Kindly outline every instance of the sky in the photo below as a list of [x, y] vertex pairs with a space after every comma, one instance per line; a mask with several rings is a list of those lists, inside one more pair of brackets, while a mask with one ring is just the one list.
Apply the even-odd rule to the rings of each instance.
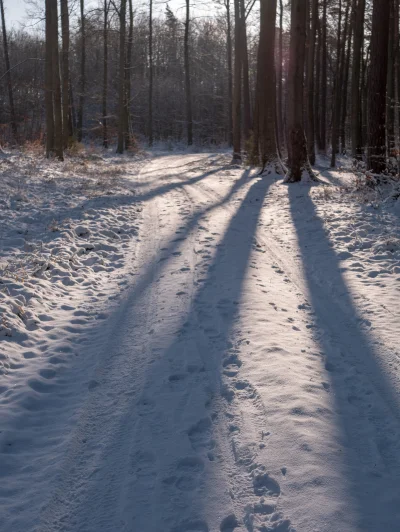
[[[4, 0], [4, 4], [6, 12], [6, 20], [9, 27], [13, 26], [18, 27], [20, 23], [28, 23], [27, 10], [27, 6], [25, 0]], [[200, 14], [209, 14], [215, 10], [211, 7], [214, 2], [207, 0], [202, 1], [197, 0], [193, 0], [191, 3], [195, 6], [196, 11]], [[169, 0], [168, 3], [171, 8], [177, 15], [182, 15], [184, 8], [184, 0]], [[164, 11], [167, 1], [159, 0], [154, 0], [155, 12], [160, 11]], [[144, 8], [148, 5], [148, 0], [144, 2], [136, 0], [133, 0], [134, 6], [138, 7], [138, 4]], [[91, 0], [90, 1], [86, 0], [86, 5], [98, 3]], [[201, 3], [205, 4], [207, 7], [201, 6]]]

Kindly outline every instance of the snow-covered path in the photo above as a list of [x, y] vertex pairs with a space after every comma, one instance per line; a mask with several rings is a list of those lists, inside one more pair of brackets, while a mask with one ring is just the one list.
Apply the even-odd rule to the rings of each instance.
[[[365, 307], [365, 298], [379, 287], [360, 289], [354, 278], [347, 278], [305, 186], [284, 187], [271, 178], [253, 178], [247, 170], [229, 167], [224, 156], [204, 154], [180, 155], [156, 156], [142, 169], [135, 185], [144, 210], [131, 283], [116, 311], [76, 341], [77, 359], [62, 375], [62, 392], [57, 390], [57, 377], [52, 376], [53, 387], [38, 388], [37, 394], [45, 395], [50, 413], [42, 412], [41, 429], [45, 443], [18, 441], [18, 419], [15, 423], [16, 444], [9, 450], [2, 448], [2, 530], [48, 532], [217, 532], [242, 531], [317, 532], [394, 531], [400, 527], [400, 436], [398, 326], [395, 283], [389, 280], [384, 287], [386, 315], [374, 297]], [[284, 222], [274, 226], [278, 214]]]

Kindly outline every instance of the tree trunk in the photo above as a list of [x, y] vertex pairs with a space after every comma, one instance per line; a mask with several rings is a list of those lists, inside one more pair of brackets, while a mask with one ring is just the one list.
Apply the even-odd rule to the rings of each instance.
[[243, 103], [243, 132], [244, 140], [248, 140], [250, 136], [250, 132], [252, 127], [251, 122], [251, 108], [250, 95], [249, 72], [248, 52], [247, 41], [246, 15], [245, 8], [245, 4], [244, 0], [240, 0], [241, 20], [241, 41], [242, 63]]
[[390, 2], [387, 0], [374, 0], [373, 5], [373, 9], [371, 39], [371, 57], [368, 84], [368, 168], [377, 174], [384, 172], [386, 165], [385, 157], [386, 151], [386, 136], [385, 132], [386, 122], [386, 92], [387, 80], [390, 9]]
[[193, 143], [193, 125], [192, 112], [191, 89], [190, 67], [189, 54], [189, 37], [190, 15], [190, 0], [186, 0], [186, 17], [185, 21], [184, 42], [184, 56], [185, 78], [186, 111], [187, 133], [187, 143], [190, 147]]
[[103, 91], [102, 95], [103, 135], [103, 147], [108, 149], [107, 113], [108, 75], [108, 22], [109, 0], [104, 0], [104, 7], [103, 42]]
[[241, 69], [241, 60], [242, 56], [240, 48], [241, 32], [240, 9], [240, 0], [234, 0], [235, 16], [235, 50], [234, 73], [233, 102], [233, 162], [241, 162]]
[[52, 17], [53, 13], [51, 4], [53, 0], [45, 0], [45, 98], [46, 120], [46, 157], [49, 158], [54, 150], [54, 122], [53, 99], [53, 80], [52, 69], [53, 65], [52, 56], [52, 24], [53, 26]]
[[73, 132], [68, 128], [71, 123], [69, 119], [70, 108], [69, 97], [69, 84], [70, 80], [69, 69], [69, 17], [68, 0], [60, 0], [61, 8], [62, 47], [62, 106], [63, 128], [63, 145], [65, 149], [68, 148], [69, 138], [73, 136]]
[[[353, 24], [350, 24], [347, 41], [347, 48], [345, 53], [344, 64], [344, 69], [342, 87], [342, 97], [341, 112], [339, 133], [340, 141], [340, 152], [345, 155], [346, 151], [346, 128], [347, 110], [348, 92], [349, 70], [350, 63], [351, 45], [353, 28]], [[354, 12], [352, 16], [354, 17]]]
[[276, 14], [277, 0], [261, 0], [260, 5], [260, 33], [257, 70], [257, 87], [258, 133], [258, 153], [260, 158], [260, 162], [263, 170], [269, 167], [269, 172], [276, 170], [278, 157], [277, 153], [276, 132], [276, 82], [274, 74], [275, 70], [275, 18]]
[[336, 165], [336, 160], [338, 137], [338, 130], [340, 111], [340, 103], [341, 89], [340, 85], [341, 51], [341, 30], [342, 8], [342, 0], [339, 0], [338, 28], [337, 31], [337, 48], [336, 61], [335, 76], [333, 98], [332, 125], [332, 139], [331, 143], [332, 145], [331, 166], [333, 169]]
[[4, 9], [3, 0], [0, 0], [0, 6], [2, 23], [3, 45], [4, 53], [4, 57], [6, 72], [6, 76], [8, 93], [10, 109], [11, 122], [11, 126], [14, 139], [17, 144], [19, 141], [17, 123], [14, 102], [12, 81], [8, 47], [8, 42], [6, 28], [5, 16]]
[[133, 34], [133, 11], [132, 0], [129, 0], [129, 31], [127, 51], [127, 55], [125, 73], [125, 93], [126, 91], [125, 100], [125, 136], [125, 148], [129, 150], [130, 144], [130, 122], [131, 118], [130, 113], [131, 91], [131, 76], [132, 56]]
[[321, 32], [322, 36], [322, 53], [321, 76], [321, 131], [320, 135], [321, 139], [321, 151], [326, 152], [326, 142], [327, 138], [326, 131], [327, 107], [326, 103], [327, 101], [327, 31], [327, 0], [323, 0], [323, 11]]
[[353, 49], [351, 95], [351, 128], [352, 150], [352, 156], [357, 159], [361, 159], [363, 150], [362, 137], [362, 128], [361, 111], [362, 93], [360, 85], [361, 77], [361, 64], [364, 35], [365, 0], [354, 0], [354, 4], [356, 9], [356, 13], [354, 19], [354, 34]]
[[153, 145], [153, 0], [150, 0], [149, 11], [149, 87], [148, 118], [148, 128], [149, 146], [152, 147]]
[[231, 25], [230, 0], [225, 0], [225, 4], [227, 12], [226, 14], [227, 18], [227, 51], [228, 85], [228, 144], [230, 148], [233, 144], [232, 133], [233, 128], [232, 125], [232, 88], [233, 83], [232, 78], [232, 46]]
[[316, 33], [318, 17], [318, 0], [312, 0], [312, 5], [311, 26], [309, 36], [308, 63], [308, 96], [307, 101], [308, 105], [307, 114], [307, 140], [309, 160], [311, 164], [315, 164], [315, 135], [314, 128], [315, 124], [314, 109], [314, 76], [315, 54]]
[[394, 157], [396, 148], [395, 135], [395, 68], [391, 65], [396, 65], [398, 44], [398, 37], [396, 29], [396, 18], [395, 14], [396, 4], [396, 0], [390, 0], [390, 28], [389, 35], [388, 58], [388, 64], [389, 66], [387, 76], [387, 107], [386, 111], [387, 121], [386, 127], [387, 131], [387, 158]]
[[85, 89], [86, 81], [85, 76], [86, 50], [86, 46], [85, 39], [86, 41], [85, 27], [84, 0], [80, 0], [81, 31], [81, 50], [80, 73], [80, 82], [79, 103], [78, 107], [77, 130], [77, 137], [79, 142], [83, 141], [82, 140], [83, 134], [83, 113], [84, 105]]
[[286, 182], [295, 182], [300, 181], [302, 177], [306, 178], [313, 179], [313, 175], [309, 164], [307, 150], [307, 144], [303, 124], [303, 114], [304, 92], [303, 88], [305, 59], [306, 27], [307, 20], [306, 3], [302, 0], [292, 0], [291, 13], [290, 47], [289, 54], [288, 93], [288, 174], [286, 177]]
[[284, 144], [284, 137], [283, 114], [283, 0], [280, 0], [279, 30], [279, 38], [278, 61], [277, 73], [278, 79], [278, 86], [277, 109], [278, 142], [279, 147], [280, 149]]
[[63, 160], [63, 135], [62, 112], [61, 86], [60, 73], [59, 51], [58, 42], [58, 17], [57, 0], [51, 0], [51, 8], [52, 12], [51, 21], [51, 35], [52, 57], [52, 75], [53, 97], [54, 125], [54, 148], [56, 156], [61, 160]]
[[321, 88], [321, 34], [320, 22], [318, 20], [317, 29], [317, 33], [318, 37], [316, 55], [316, 76], [315, 83], [316, 87], [314, 99], [314, 108], [315, 124], [314, 128], [317, 146], [318, 150], [321, 150], [321, 98], [320, 94]]
[[118, 113], [118, 139], [116, 152], [121, 155], [124, 151], [125, 115], [125, 47], [126, 21], [126, 4], [127, 0], [121, 0], [119, 16], [120, 20], [120, 31], [119, 54], [119, 80]]

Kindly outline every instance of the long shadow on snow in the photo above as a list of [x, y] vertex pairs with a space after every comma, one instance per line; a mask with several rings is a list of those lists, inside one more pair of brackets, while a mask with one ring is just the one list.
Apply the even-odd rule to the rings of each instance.
[[[221, 364], [223, 353], [229, 349], [229, 342], [233, 326], [239, 315], [241, 295], [261, 209], [270, 181], [262, 180], [252, 185], [230, 222], [187, 313], [181, 316], [179, 329], [171, 333], [170, 345], [160, 345], [164, 337], [152, 338], [153, 345], [158, 345], [159, 353], [154, 363], [147, 367], [143, 384], [124, 408], [124, 415], [118, 419], [111, 433], [120, 435], [117, 439], [118, 451], [113, 440], [101, 450], [101, 463], [106, 463], [113, 454], [129, 460], [129, 455], [137, 457], [138, 472], [147, 467], [146, 460], [153, 456], [157, 457], [157, 469], [160, 479], [153, 486], [146, 474], [137, 473], [133, 484], [129, 507], [124, 506], [123, 515], [126, 530], [148, 532], [159, 530], [178, 532], [189, 530], [209, 531], [208, 517], [210, 498], [220, 511], [230, 512], [225, 506], [231, 503], [224, 483], [224, 496], [215, 492], [215, 480], [223, 476], [219, 469], [223, 466], [218, 460], [209, 462], [207, 455], [207, 441], [193, 439], [193, 428], [206, 419], [211, 426], [206, 426], [212, 441], [213, 398], [219, 396], [221, 385]], [[79, 500], [79, 506], [73, 515], [84, 520], [80, 524], [82, 530], [93, 530], [92, 515], [107, 523], [112, 510], [116, 519], [122, 494], [118, 494], [123, 484], [119, 475], [128, 475], [129, 464], [117, 462], [112, 467], [113, 475], [105, 474], [101, 485], [107, 485], [112, 503], [100, 500], [95, 484]], [[141, 302], [146, 297], [150, 279], [155, 277], [145, 275], [134, 288], [128, 299], [132, 302], [129, 323], [136, 314], [140, 320]], [[136, 337], [119, 334], [112, 342], [112, 352], [125, 352], [131, 340], [140, 366], [140, 346]], [[186, 379], [186, 391], [183, 396], [171, 394], [170, 386], [180, 386], [180, 379]], [[192, 470], [202, 470], [197, 489], [193, 488]], [[246, 173], [234, 186], [235, 191], [248, 179]], [[161, 317], [168, 320], [169, 309], [168, 301]], [[179, 365], [179, 373], [167, 378], [173, 368]], [[142, 442], [139, 448], [131, 448], [134, 441]], [[148, 409], [157, 412], [148, 417]], [[189, 226], [194, 225], [199, 212]], [[122, 325], [121, 334], [128, 324]], [[108, 529], [99, 527], [98, 532]]]
[[[139, 278], [130, 291], [127, 297], [127, 301], [123, 308], [133, 307], [140, 316], [140, 302], [142, 297], [146, 297], [148, 287], [156, 272], [160, 274], [173, 256], [173, 252], [180, 247], [183, 238], [188, 236], [205, 215], [226, 204], [244, 184], [248, 182], [249, 171], [244, 171], [242, 176], [233, 185], [228, 193], [222, 198], [205, 209], [200, 207], [189, 220], [179, 237], [171, 240], [168, 247], [162, 252], [166, 259], [160, 262], [161, 256], [156, 254], [143, 275]], [[31, 428], [37, 426], [39, 419], [48, 419], [52, 429], [56, 429], [57, 422], [64, 414], [59, 409], [64, 410], [67, 396], [72, 409], [79, 407], [74, 402], [75, 396], [71, 396], [72, 391], [61, 386], [55, 388], [54, 392], [47, 394], [42, 408], [42, 398], [34, 398], [34, 406], [14, 419], [13, 425], [10, 430], [19, 430], [23, 429], [29, 432]], [[95, 339], [95, 343], [91, 342], [91, 349], [97, 349], [106, 356], [99, 356], [100, 370], [103, 358], [106, 366], [113, 363], [117, 354], [127, 347], [123, 343], [123, 338], [118, 339], [112, 336], [107, 336], [110, 331], [97, 324], [91, 331], [85, 330], [85, 337]], [[41, 522], [44, 526], [43, 530], [51, 529], [52, 524], [48, 525], [48, 518], [53, 519], [58, 513], [65, 516], [69, 513], [62, 502], [66, 494], [58, 489], [56, 484], [54, 497], [46, 503]], [[65, 472], [76, 467], [82, 453], [81, 432], [77, 427], [76, 435], [73, 435], [68, 447], [70, 448], [62, 467]], [[66, 374], [77, 373], [77, 383], [81, 380], [83, 374], [89, 376], [92, 360], [87, 362], [83, 361], [83, 372], [80, 364], [73, 363], [64, 375], [66, 382], [70, 382]], [[115, 313], [109, 320], [111, 325], [128, 328], [129, 316], [117, 309]], [[252, 242], [252, 231], [246, 237], [247, 246], [234, 269], [243, 271], [246, 263]], [[236, 241], [236, 231], [240, 231], [242, 225], [244, 214], [241, 209], [239, 219], [232, 228], [226, 233], [230, 240]], [[128, 410], [126, 420], [128, 424], [136, 413], [137, 407], [137, 396]], [[78, 425], [82, 425], [84, 433], [87, 429], [88, 423], [85, 418]], [[84, 501], [90, 501], [90, 493], [86, 493], [83, 497]], [[262, 203], [262, 197], [259, 202], [254, 203], [258, 211]], [[247, 201], [254, 197], [255, 190], [247, 196]], [[196, 298], [196, 304], [191, 314], [192, 316], [199, 304]], [[236, 257], [232, 253], [232, 263], [234, 266]], [[90, 393], [87, 399], [90, 404], [92, 395]], [[11, 472], [14, 476], [17, 472], [14, 468]], [[137, 339], [133, 337], [133, 343], [136, 344]], [[262, 189], [258, 193], [261, 197]], [[133, 349], [140, 349], [140, 345]], [[0, 442], [1, 449], [4, 442]], [[99, 412], [100, 417], [104, 414]], [[46, 525], [51, 527], [46, 529]], [[240, 283], [239, 278], [238, 292]], [[88, 435], [90, 438], [90, 429]]]
[[[321, 335], [318, 339], [325, 356], [325, 367], [328, 371], [335, 400], [338, 427], [343, 441], [343, 481], [347, 489], [357, 528], [361, 532], [393, 531], [398, 529], [400, 520], [400, 460], [399, 429], [400, 419], [399, 398], [379, 362], [380, 357], [367, 334], [362, 328], [351, 295], [341, 272], [340, 262], [325, 233], [322, 221], [318, 216], [312, 200], [304, 188], [291, 185], [288, 189], [292, 218], [298, 239], [305, 279], [309, 290], [310, 300]], [[318, 272], [318, 258], [323, 254], [325, 259], [323, 263], [329, 268]], [[371, 391], [371, 384], [379, 393], [367, 396]], [[392, 420], [392, 427], [382, 412], [387, 413]], [[366, 375], [362, 385], [356, 384]], [[380, 463], [379, 472], [373, 469]], [[312, 242], [318, 242], [315, 250]], [[308, 225], [304, 215], [310, 220]], [[383, 468], [386, 474], [381, 474]]]

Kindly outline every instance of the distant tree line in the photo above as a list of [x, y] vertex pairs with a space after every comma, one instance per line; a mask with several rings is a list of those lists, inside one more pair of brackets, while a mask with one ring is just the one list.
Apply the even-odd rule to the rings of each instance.
[[45, 0], [44, 32], [7, 30], [4, 0], [0, 0], [3, 51], [0, 78], [0, 139], [2, 144], [18, 144], [28, 141], [45, 142], [47, 155], [54, 154], [62, 159], [64, 150], [75, 141], [100, 141], [106, 148], [116, 144], [118, 153], [135, 146], [138, 139], [149, 142], [163, 141], [232, 146], [234, 161], [241, 161], [244, 156], [267, 171], [285, 171], [289, 182], [305, 176], [314, 178], [312, 167], [318, 153], [329, 155], [331, 166], [335, 168], [337, 156], [345, 153], [365, 162], [374, 173], [386, 171], [390, 163], [397, 160], [400, 132], [400, 105], [399, 0], [215, 0], [207, 17], [197, 16], [188, 0], [183, 0], [185, 8], [181, 19], [166, 5], [164, 14], [154, 14], [154, 0], [149, 0], [145, 10], [133, 0], [99, 0], [99, 6], [88, 6], [81, 0], [72, 8], [69, 0]]

